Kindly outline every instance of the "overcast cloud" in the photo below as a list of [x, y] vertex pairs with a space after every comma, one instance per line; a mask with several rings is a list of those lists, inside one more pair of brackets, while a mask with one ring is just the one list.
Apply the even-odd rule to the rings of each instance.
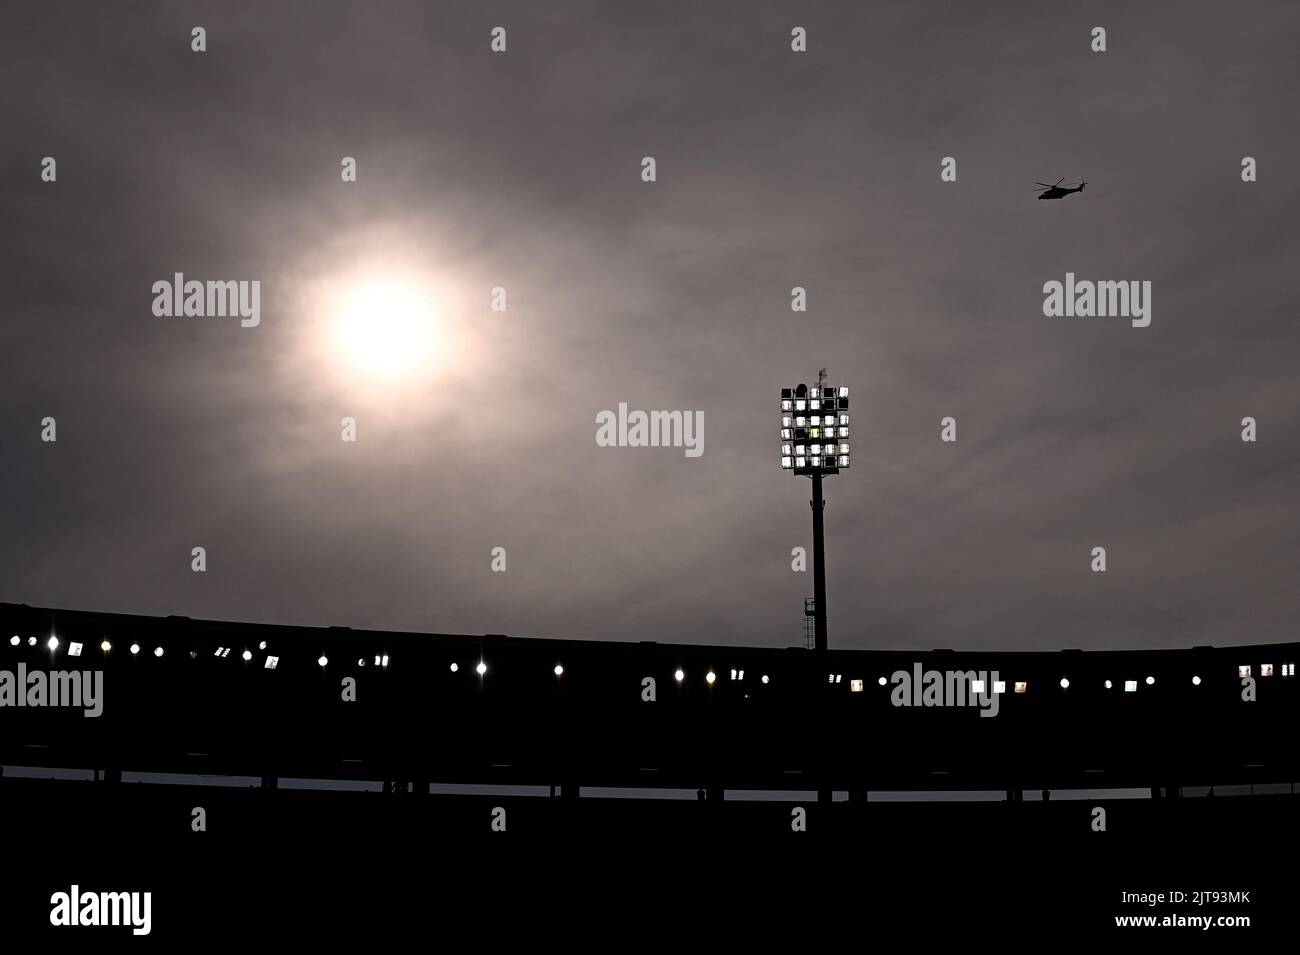
[[[1040, 4], [674, 3], [156, 3], [13, 3], [0, 42], [4, 310], [0, 337], [0, 600], [74, 608], [317, 625], [778, 646], [798, 644], [811, 575], [791, 572], [791, 547], [810, 546], [809, 483], [778, 468], [778, 389], [829, 372], [852, 391], [854, 468], [826, 482], [831, 646], [1040, 649], [1186, 646], [1294, 640], [1300, 472], [1296, 42], [1300, 10], [1295, 3]], [[330, 299], [355, 276], [379, 268], [420, 271], [438, 291], [440, 355], [421, 375], [391, 384], [358, 378], [323, 344]], [[262, 322], [153, 316], [151, 285], [177, 271], [198, 279], [260, 279]], [[1152, 282], [1152, 323], [1043, 317], [1043, 284], [1065, 276]], [[634, 408], [703, 411], [705, 450], [597, 448], [595, 414], [623, 402]], [[1088, 188], [1058, 203], [1034, 200], [1035, 180], [1088, 180]], [[340, 157], [357, 157], [358, 182], [340, 182]], [[939, 182], [941, 157], [957, 157], [958, 182]], [[808, 28], [808, 53], [790, 52], [792, 26]], [[1108, 573], [1089, 572], [1092, 547], [1107, 547]], [[507, 54], [487, 49], [495, 25], [508, 28]], [[1259, 182], [1240, 181], [1242, 156], [1258, 158]], [[358, 443], [340, 441], [341, 417], [357, 417]], [[940, 443], [939, 420], [957, 418], [958, 442]], [[641, 157], [657, 158], [658, 182], [640, 182]], [[194, 25], [208, 29], [208, 52], [189, 51]], [[42, 417], [57, 418], [58, 442], [40, 442]], [[1089, 50], [1094, 25], [1107, 27], [1108, 52]], [[808, 288], [808, 312], [790, 311], [794, 285]], [[1240, 441], [1242, 417], [1258, 419], [1258, 442]], [[190, 572], [193, 546], [207, 548], [208, 572]], [[57, 183], [39, 181], [45, 155], [57, 157]], [[488, 309], [496, 285], [508, 289], [508, 312]], [[496, 546], [507, 548], [507, 573], [489, 570]]]

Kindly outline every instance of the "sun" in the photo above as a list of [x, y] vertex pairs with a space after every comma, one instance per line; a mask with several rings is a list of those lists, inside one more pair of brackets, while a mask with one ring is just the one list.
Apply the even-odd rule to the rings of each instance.
[[428, 364], [435, 347], [435, 316], [430, 302], [414, 286], [398, 281], [374, 281], [360, 284], [346, 293], [336, 318], [337, 345], [349, 363], [367, 373], [389, 376], [414, 372]]

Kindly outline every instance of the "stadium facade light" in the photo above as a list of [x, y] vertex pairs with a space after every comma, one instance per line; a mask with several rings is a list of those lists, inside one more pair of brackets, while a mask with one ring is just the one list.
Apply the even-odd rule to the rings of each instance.
[[850, 690], [854, 693], [861, 693], [864, 689], [864, 681], [861, 679], [851, 679], [850, 684]]
[[1070, 685], [1069, 679], [1065, 677], [1062, 677], [1059, 682], [1062, 689], [1068, 689]]
[[1111, 689], [1113, 685], [1111, 680], [1108, 679], [1104, 681], [1104, 687], [1107, 689]]
[[1154, 676], [1147, 676], [1145, 681], [1147, 685], [1154, 685], [1155, 681]]
[[15, 634], [11, 636], [10, 641], [11, 646], [18, 646], [21, 642], [20, 636]]
[[985, 693], [985, 681], [980, 679], [971, 680], [971, 692], [978, 695], [981, 695]]
[[1239, 678], [1250, 678], [1252, 675], [1252, 665], [1240, 665], [1238, 668], [1238, 674]]
[[481, 677], [485, 674], [487, 670], [487, 666], [485, 662], [481, 660], [476, 667], [476, 671]]
[[74, 657], [78, 657], [82, 655], [83, 645], [82, 643], [73, 641], [69, 645], [69, 656]]
[[825, 502], [822, 491], [822, 479], [848, 468], [850, 464], [848, 405], [849, 398], [847, 386], [835, 387], [826, 383], [826, 369], [821, 369], [815, 387], [802, 383], [792, 388], [781, 388], [781, 468], [812, 479], [812, 493], [814, 568], [814, 645], [819, 651], [827, 648], [827, 605], [825, 588], [824, 521]]
[[1027, 681], [1019, 681], [1014, 683], [1014, 693], [1021, 694], [1027, 693], [1028, 684]]
[[130, 645], [129, 650], [132, 655], [138, 655], [140, 651], [140, 647], [138, 643], [133, 643]]
[[765, 674], [761, 676], [761, 683], [765, 685], [769, 683], [769, 676]]
[[154, 654], [156, 658], [160, 658], [164, 655], [164, 651], [163, 647], [159, 646], [154, 649]]
[[1293, 678], [1295, 675], [1295, 663], [1284, 663], [1282, 666], [1282, 677], [1287, 678]]
[[278, 667], [279, 657], [274, 655], [270, 655], [265, 659], [264, 668], [268, 670], [274, 670]]
[[679, 667], [674, 674], [675, 681], [679, 683], [683, 682], [685, 678], [685, 672]]
[[716, 680], [716, 675], [713, 670], [709, 670], [706, 674], [705, 680], [708, 685], [713, 685]]
[[887, 676], [881, 675], [877, 681], [879, 686], [886, 686], [888, 682]]
[[57, 637], [52, 634], [47, 643], [48, 648], [52, 651], [56, 651], [59, 647], [60, 643]]
[[263, 651], [267, 649], [267, 641], [264, 640], [259, 643], [259, 649]]
[[381, 668], [387, 668], [389, 664], [389, 654], [383, 654], [381, 658]]
[[450, 672], [454, 673], [458, 672], [459, 667], [457, 662], [452, 662], [449, 668]]
[[106, 653], [111, 651], [112, 645], [110, 641], [106, 637], [101, 643], [101, 650]]
[[1124, 686], [1124, 692], [1132, 693], [1137, 691], [1137, 680], [1126, 680]]
[[318, 665], [322, 668], [326, 667], [328, 663], [328, 658], [323, 653], [317, 660]]
[[993, 690], [995, 694], [1004, 694], [1006, 690], [1006, 681], [997, 680], [999, 681], [994, 681]]
[[38, 641], [36, 637], [33, 636], [29, 638], [28, 643], [29, 646], [34, 647], [36, 646]]
[[1270, 663], [1262, 663], [1260, 666], [1260, 677], [1270, 677], [1274, 675], [1274, 666]]
[[554, 675], [558, 678], [564, 675], [564, 667], [558, 663], [554, 666], [553, 671]]
[[251, 651], [247, 649], [245, 649], [242, 654], [242, 657], [245, 662], [251, 661], [253, 655]]
[[1193, 685], [1198, 686], [1202, 683], [1200, 675], [1193, 675], [1192, 679], [1191, 681]]

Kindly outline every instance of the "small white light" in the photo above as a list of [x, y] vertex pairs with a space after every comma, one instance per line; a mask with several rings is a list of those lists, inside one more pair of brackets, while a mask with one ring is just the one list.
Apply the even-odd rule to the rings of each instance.
[[683, 669], [678, 668], [674, 674], [675, 680], [680, 683], [684, 680], [685, 676]]
[[277, 668], [279, 660], [279, 656], [268, 656], [265, 661], [264, 668], [269, 670], [273, 670]]
[[476, 672], [481, 676], [486, 673], [487, 669], [485, 662], [481, 661], [476, 665]]
[[140, 647], [138, 643], [132, 643], [129, 649], [132, 655], [137, 655], [140, 651]]
[[31, 636], [28, 641], [29, 646], [35, 647], [37, 644], [37, 639], [35, 636]]
[[57, 650], [59, 646], [59, 639], [55, 636], [51, 636], [47, 643], [48, 648], [52, 651]]
[[1252, 676], [1252, 667], [1249, 665], [1240, 665], [1238, 669], [1239, 678], [1247, 678]]
[[734, 681], [737, 679], [737, 670], [733, 668], [730, 671], [730, 679]]
[[246, 662], [251, 660], [253, 655], [251, 651], [246, 649], [242, 654], [242, 658]]
[[738, 680], [743, 681], [745, 676], [745, 672], [742, 668], [738, 673]]
[[267, 649], [267, 642], [264, 640], [259, 643], [259, 649], [263, 651]]
[[1192, 678], [1193, 685], [1198, 686], [1201, 684], [1201, 679], [1198, 675], [1194, 675]]
[[11, 646], [17, 646], [21, 643], [21, 638], [17, 635], [13, 635], [10, 640]]
[[458, 671], [459, 668], [457, 662], [452, 662], [450, 665], [450, 671], [454, 673]]
[[387, 654], [383, 654], [381, 660], [381, 667], [387, 668], [389, 664], [389, 657]]
[[328, 664], [328, 659], [323, 653], [318, 659], [318, 665], [323, 668]]
[[374, 666], [381, 666], [381, 656], [377, 654], [374, 658]]
[[1006, 690], [1006, 685], [1005, 681], [998, 680], [1000, 681], [994, 681], [994, 694], [1004, 694]]
[[847, 386], [841, 386], [839, 389], [839, 397], [848, 397], [849, 393], [849, 390]]
[[1274, 675], [1274, 666], [1270, 663], [1264, 663], [1260, 665], [1260, 673], [1261, 677], [1270, 677]]
[[863, 692], [864, 682], [862, 679], [852, 679], [850, 685], [851, 692], [856, 693]]
[[82, 655], [83, 644], [78, 642], [71, 642], [69, 645], [69, 655], [73, 657], [78, 657]]
[[1137, 688], [1137, 680], [1125, 680], [1124, 692], [1136, 692]]
[[564, 674], [564, 669], [562, 665], [556, 664], [553, 670], [555, 677], [560, 677]]
[[164, 654], [164, 649], [160, 646], [155, 648], [154, 654], [156, 658], [161, 658]]
[[111, 651], [112, 647], [111, 642], [107, 638], [102, 641], [101, 645], [101, 649], [104, 653]]
[[219, 646], [216, 650], [214, 655], [219, 658], [223, 656], [224, 648]]
[[886, 677], [882, 675], [878, 679], [878, 685], [882, 686], [886, 686], [888, 681]]
[[1113, 685], [1111, 680], [1108, 679], [1104, 681], [1104, 685], [1106, 689], [1111, 689]]
[[716, 681], [716, 674], [711, 670], [706, 673], [706, 681], [710, 686]]
[[1022, 694], [1027, 692], [1027, 681], [1017, 681], [1014, 686], [1014, 692], [1018, 694]]
[[761, 682], [765, 685], [769, 683], [769, 679], [768, 675], [764, 674], [761, 678]]
[[982, 695], [985, 693], [985, 681], [977, 679], [971, 681], [971, 688], [973, 694]]
[[1062, 677], [1060, 681], [1060, 685], [1062, 689], [1068, 689], [1070, 682], [1068, 678]]
[[1155, 681], [1154, 676], [1148, 676], [1145, 681], [1147, 685], [1153, 685]]
[[366, 663], [364, 658], [358, 658], [357, 663], [358, 668], [365, 668]]

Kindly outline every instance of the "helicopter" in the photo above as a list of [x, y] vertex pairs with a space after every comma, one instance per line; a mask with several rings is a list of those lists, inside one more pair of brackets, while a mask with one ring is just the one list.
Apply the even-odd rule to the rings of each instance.
[[1077, 187], [1061, 187], [1062, 178], [1056, 184], [1050, 185], [1039, 182], [1035, 185], [1042, 186], [1042, 190], [1034, 190], [1040, 193], [1037, 198], [1040, 199], [1059, 199], [1064, 197], [1069, 194], [1076, 192], [1082, 192], [1086, 185], [1086, 181], [1082, 181]]

